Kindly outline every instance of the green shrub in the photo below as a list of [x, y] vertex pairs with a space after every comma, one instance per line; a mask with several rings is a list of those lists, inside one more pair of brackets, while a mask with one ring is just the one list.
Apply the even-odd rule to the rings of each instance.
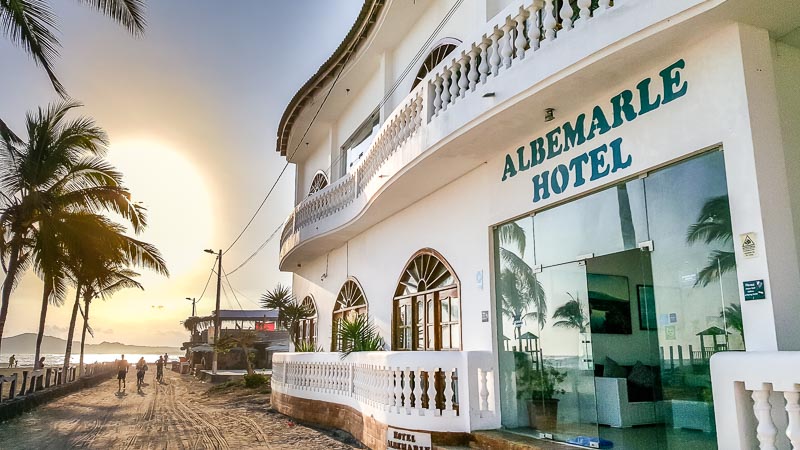
[[249, 375], [244, 375], [244, 384], [246, 388], [257, 388], [268, 384], [270, 380], [267, 376], [259, 374], [253, 374]]

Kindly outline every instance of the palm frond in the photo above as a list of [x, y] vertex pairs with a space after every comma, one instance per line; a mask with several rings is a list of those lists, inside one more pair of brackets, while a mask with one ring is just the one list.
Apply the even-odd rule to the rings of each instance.
[[520, 255], [524, 255], [526, 247], [526, 237], [524, 229], [516, 222], [511, 222], [501, 225], [498, 229], [498, 237], [501, 244], [506, 245], [510, 244], [517, 246]]
[[728, 196], [725, 195], [712, 198], [705, 202], [695, 223], [689, 226], [686, 237], [687, 243], [703, 242], [709, 244], [716, 242], [726, 243], [730, 244], [732, 237], [732, 230]]
[[351, 318], [346, 317], [339, 322], [339, 327], [337, 335], [341, 341], [340, 352], [340, 357], [343, 359], [354, 352], [373, 351], [381, 351], [385, 349], [385, 343], [383, 339], [379, 334], [372, 321], [365, 315], [358, 314]]
[[135, 36], [141, 36], [144, 31], [146, 23], [145, 16], [145, 2], [142, 0], [79, 0], [83, 3], [93, 7], [126, 28], [131, 33]]
[[46, 1], [38, 0], [0, 0], [0, 27], [5, 35], [15, 44], [23, 48], [34, 60], [37, 64], [44, 68], [54, 88], [59, 95], [66, 97], [66, 90], [57, 78], [53, 70], [53, 61], [58, 55], [59, 42], [55, 34], [56, 30], [55, 16]]
[[704, 287], [717, 280], [725, 273], [736, 270], [735, 253], [721, 250], [716, 250], [711, 252], [708, 258], [708, 262], [706, 266], [698, 272], [697, 280], [695, 282], [695, 286], [702, 286]]

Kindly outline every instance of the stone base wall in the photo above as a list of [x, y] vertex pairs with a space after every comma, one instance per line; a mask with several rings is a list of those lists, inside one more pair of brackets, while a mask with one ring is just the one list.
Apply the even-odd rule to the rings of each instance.
[[115, 374], [110, 371], [105, 371], [93, 376], [79, 379], [73, 382], [52, 387], [23, 396], [17, 397], [11, 400], [0, 403], [0, 422], [16, 417], [41, 405], [84, 388], [94, 386], [109, 379]]
[[[386, 450], [386, 433], [388, 426], [348, 406], [322, 401], [305, 399], [280, 393], [273, 390], [271, 396], [272, 406], [278, 411], [299, 421], [313, 424], [328, 428], [340, 429], [348, 432], [366, 446], [373, 450]], [[448, 446], [467, 445], [470, 438], [469, 433], [455, 432], [430, 432], [434, 445], [444, 445]], [[409, 430], [412, 431], [429, 432], [424, 430]]]

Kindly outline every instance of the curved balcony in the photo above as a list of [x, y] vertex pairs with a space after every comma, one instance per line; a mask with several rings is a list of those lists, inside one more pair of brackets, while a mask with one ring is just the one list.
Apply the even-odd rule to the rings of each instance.
[[[496, 148], [498, 134], [507, 142], [523, 141], [532, 130], [524, 124], [541, 119], [541, 111], [553, 104], [564, 110], [580, 105], [585, 99], [575, 94], [586, 90], [587, 80], [591, 80], [591, 90], [599, 92], [614, 86], [616, 78], [608, 74], [638, 70], [642, 54], [648, 53], [646, 44], [635, 49], [629, 37], [636, 36], [642, 41], [660, 32], [659, 45], [702, 35], [702, 27], [663, 25], [669, 17], [676, 23], [691, 20], [719, 4], [718, 0], [673, 0], [666, 2], [635, 0], [600, 0], [594, 9], [589, 0], [567, 2], [556, 12], [553, 0], [519, 0], [506, 8], [472, 39], [466, 40], [407, 96], [384, 122], [372, 144], [355, 170], [300, 202], [286, 221], [280, 242], [280, 269], [285, 270], [339, 246], [354, 236], [484, 163], [488, 149]], [[683, 14], [699, 5], [693, 14]]]

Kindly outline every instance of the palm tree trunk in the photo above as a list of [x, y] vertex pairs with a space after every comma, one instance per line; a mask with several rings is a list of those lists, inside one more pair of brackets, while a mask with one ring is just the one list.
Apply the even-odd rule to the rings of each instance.
[[8, 268], [2, 290], [2, 300], [0, 306], [0, 343], [2, 340], [3, 332], [8, 312], [11, 292], [14, 286], [14, 282], [19, 268], [19, 260], [21, 248], [22, 247], [21, 242], [16, 239], [11, 242], [11, 251]]
[[80, 301], [80, 297], [81, 287], [79, 282], [76, 287], [76, 294], [72, 312], [70, 324], [68, 332], [63, 367], [64, 373], [67, 373], [69, 366], [72, 348], [72, 344]]
[[91, 301], [91, 296], [85, 293], [84, 298], [84, 317], [80, 348], [79, 370], [79, 374], [82, 375], [82, 371], [84, 360], [84, 354], [85, 342], [88, 325], [89, 313], [89, 309]]
[[241, 346], [241, 347], [244, 352], [244, 357], [246, 365], [247, 374], [250, 375], [254, 374], [252, 366], [249, 359], [249, 352], [247, 347], [245, 346]]
[[46, 319], [47, 310], [49, 303], [49, 298], [52, 292], [52, 283], [48, 281], [45, 281], [45, 286], [43, 290], [42, 305], [40, 315], [39, 327], [36, 342], [34, 364], [35, 369], [40, 358], [41, 349], [41, 345], [43, 338]]

